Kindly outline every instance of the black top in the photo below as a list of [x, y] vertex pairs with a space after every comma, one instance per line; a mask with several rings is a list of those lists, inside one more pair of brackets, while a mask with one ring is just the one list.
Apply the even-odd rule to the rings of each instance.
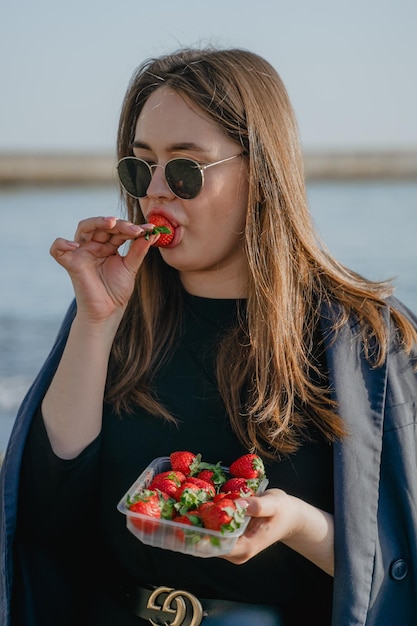
[[[292, 624], [299, 624], [305, 614], [306, 623], [325, 625], [330, 624], [332, 579], [315, 566], [284, 545], [277, 543], [243, 565], [236, 566], [220, 558], [198, 558], [144, 545], [126, 529], [126, 519], [116, 508], [117, 503], [146, 465], [155, 457], [168, 455], [175, 450], [188, 450], [202, 454], [204, 460], [228, 465], [236, 458], [246, 452], [232, 431], [215, 383], [214, 364], [215, 345], [222, 333], [236, 321], [237, 302], [233, 300], [213, 300], [185, 294], [183, 333], [172, 357], [152, 381], [159, 399], [177, 416], [177, 426], [138, 410], [134, 416], [116, 416], [108, 405], [104, 410], [102, 433], [77, 458], [68, 461], [57, 458], [50, 447], [40, 412], [34, 421], [25, 453], [22, 477], [20, 516], [22, 530], [33, 540], [47, 546], [52, 561], [65, 562], [68, 567], [61, 575], [74, 577], [81, 584], [83, 613], [89, 626], [111, 624], [126, 626], [140, 623], [114, 604], [105, 585], [120, 569], [144, 583], [187, 589], [201, 597], [223, 598], [256, 603], [275, 603], [288, 608]], [[332, 448], [317, 435], [286, 460], [265, 462], [270, 487], [278, 487], [327, 511], [333, 512], [333, 485]], [[47, 568], [43, 567], [45, 572], [36, 593], [40, 614], [51, 615], [55, 580], [48, 580]], [[46, 616], [41, 623], [49, 625]], [[77, 624], [85, 623], [77, 616]]]

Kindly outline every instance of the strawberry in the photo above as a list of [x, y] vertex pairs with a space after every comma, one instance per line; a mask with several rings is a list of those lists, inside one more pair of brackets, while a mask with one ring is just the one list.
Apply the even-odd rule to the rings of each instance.
[[224, 483], [221, 488], [221, 492], [229, 492], [233, 498], [237, 497], [241, 497], [250, 496], [255, 494], [259, 486], [259, 480], [257, 479], [235, 478], [231, 478]]
[[160, 495], [160, 502], [159, 500], [161, 511], [161, 518], [169, 520], [173, 520], [172, 519], [175, 513], [175, 509], [174, 507], [175, 503], [175, 499], [171, 497], [163, 492], [158, 492]]
[[226, 476], [224, 471], [219, 462], [216, 464], [212, 464], [201, 462], [199, 466], [201, 471], [196, 476], [212, 483], [215, 487], [219, 488], [226, 480]]
[[216, 502], [209, 502], [201, 509], [199, 509], [202, 521], [205, 528], [222, 532], [232, 532], [238, 529], [244, 520], [244, 509], [237, 504], [234, 500], [228, 498], [224, 498]]
[[195, 455], [194, 453], [187, 451], [175, 451], [170, 454], [170, 458], [171, 466], [173, 470], [181, 472], [187, 476], [191, 475], [195, 475], [199, 470], [199, 465], [201, 461], [201, 454]]
[[191, 509], [197, 508], [201, 503], [206, 502], [211, 498], [210, 494], [205, 490], [192, 483], [186, 482], [181, 485], [176, 494], [177, 503], [174, 505], [176, 510], [182, 515], [189, 511]]
[[207, 481], [197, 477], [190, 476], [186, 480], [187, 483], [190, 483], [195, 485], [201, 489], [207, 492], [208, 496], [211, 498], [215, 496], [216, 492], [214, 485]]
[[214, 473], [212, 470], [203, 470], [198, 473], [196, 477], [201, 479], [213, 485], [214, 486], [215, 484], [213, 479]]
[[154, 479], [157, 477], [167, 477], [174, 481], [178, 483], [178, 485], [182, 484], [186, 479], [187, 478], [185, 474], [184, 473], [177, 470], [170, 469], [159, 473], [154, 475]]
[[128, 496], [127, 501], [127, 506], [130, 511], [154, 517], [160, 517], [159, 495], [157, 491], [149, 490], [144, 490], [141, 492], [136, 494], [132, 497]]
[[[149, 533], [160, 527], [158, 519], [175, 520], [179, 525], [175, 527], [179, 539], [188, 543], [200, 541], [203, 536], [207, 536], [201, 528], [205, 528], [223, 533], [232, 532], [240, 527], [245, 517], [245, 508], [238, 502], [239, 498], [253, 495], [257, 492], [261, 480], [265, 475], [264, 465], [260, 457], [254, 454], [246, 454], [238, 458], [230, 465], [229, 472], [221, 466], [221, 460], [215, 464], [202, 462], [201, 455], [187, 450], [179, 450], [171, 453], [169, 458], [172, 469], [154, 474], [147, 488], [127, 498], [127, 507], [131, 513], [129, 517], [132, 524], [142, 531]], [[215, 532], [208, 537], [212, 545], [221, 545]], [[196, 526], [200, 528], [190, 529], [182, 527]]]
[[172, 241], [174, 237], [175, 229], [171, 222], [168, 219], [161, 215], [151, 215], [151, 222], [154, 226], [154, 228], [145, 234], [145, 239], [149, 239], [150, 235], [156, 234], [160, 233], [160, 236], [156, 242], [151, 246], [158, 247], [165, 247], [169, 245]]
[[212, 502], [218, 502], [226, 498], [230, 498], [230, 492], [218, 492], [211, 501]]
[[[200, 515], [197, 510], [191, 510], [183, 515], [178, 515], [172, 519], [173, 521], [179, 523], [189, 526], [193, 526], [202, 527], [202, 523]], [[187, 541], [187, 543], [200, 541], [201, 537], [199, 533], [196, 533], [191, 530], [184, 530], [180, 528], [176, 528], [175, 534], [180, 541]]]
[[174, 516], [173, 521], [177, 523], [181, 523], [187, 525], [198, 526], [202, 527], [201, 517], [197, 509], [195, 510], [191, 510], [186, 513], [182, 515], [178, 515]]
[[[166, 506], [169, 500], [168, 496], [164, 496], [157, 491], [148, 489], [134, 495], [133, 498], [128, 497], [127, 502], [127, 506], [130, 511], [136, 513], [150, 517], [159, 519], [162, 517], [166, 518], [168, 515], [172, 516], [173, 502], [171, 501], [168, 506], [172, 512], [168, 513]], [[145, 533], [153, 533], [157, 526], [157, 523], [140, 519], [142, 518], [131, 517], [131, 521], [134, 526]]]
[[250, 479], [263, 478], [265, 475], [265, 468], [262, 460], [257, 454], [245, 454], [237, 459], [230, 465], [229, 470], [232, 477], [241, 477]]
[[178, 489], [181, 485], [186, 479], [185, 475], [181, 472], [170, 471], [167, 471], [156, 474], [149, 485], [149, 489], [153, 490], [157, 489], [162, 492], [174, 498], [176, 493]]
[[[211, 500], [209, 500], [205, 502], [203, 502], [198, 506], [197, 511], [200, 516], [200, 519], [202, 513], [206, 508], [210, 508], [212, 503], [216, 501], [217, 501], [219, 494], [215, 494], [217, 495]], [[226, 497], [226, 494], [224, 494], [224, 497]]]

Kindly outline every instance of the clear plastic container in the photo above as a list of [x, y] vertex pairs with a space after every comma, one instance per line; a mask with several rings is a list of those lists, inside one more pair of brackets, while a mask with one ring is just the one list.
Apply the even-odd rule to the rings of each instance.
[[[132, 497], [139, 492], [149, 487], [153, 477], [157, 474], [171, 469], [170, 457], [158, 457], [151, 462], [147, 468], [143, 471], [118, 503], [117, 509], [126, 516], [126, 525], [130, 532], [145, 544], [156, 547], [170, 550], [199, 557], [214, 557], [229, 553], [233, 548], [238, 537], [244, 533], [250, 518], [246, 517], [239, 529], [235, 531], [222, 533], [220, 532], [163, 519], [157, 519], [138, 513], [130, 511], [127, 507], [127, 499]], [[257, 491], [257, 495], [263, 493], [269, 483], [265, 477], [261, 482]], [[229, 468], [223, 467], [227, 474]]]

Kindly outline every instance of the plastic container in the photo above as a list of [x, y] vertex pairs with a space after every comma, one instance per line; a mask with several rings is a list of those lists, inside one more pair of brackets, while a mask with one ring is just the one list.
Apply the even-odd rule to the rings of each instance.
[[[143, 471], [118, 503], [117, 509], [126, 516], [126, 525], [130, 532], [145, 544], [156, 547], [170, 550], [199, 557], [214, 557], [229, 553], [233, 548], [238, 537], [244, 533], [250, 518], [246, 517], [238, 530], [224, 533], [163, 519], [157, 519], [138, 513], [130, 511], [126, 505], [128, 496], [132, 497], [137, 493], [148, 487], [156, 474], [172, 469], [169, 457], [158, 457], [151, 462], [147, 468]], [[258, 496], [267, 488], [268, 481], [265, 477], [261, 482], [257, 491]], [[223, 467], [227, 474], [229, 468]]]

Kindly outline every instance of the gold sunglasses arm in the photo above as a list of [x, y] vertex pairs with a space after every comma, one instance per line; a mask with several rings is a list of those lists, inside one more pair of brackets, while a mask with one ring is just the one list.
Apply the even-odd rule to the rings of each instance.
[[229, 161], [238, 157], [240, 157], [244, 155], [241, 153], [238, 154], [234, 155], [218, 161], [213, 163], [210, 163], [206, 165], [200, 166], [200, 170], [204, 170], [213, 166]]

